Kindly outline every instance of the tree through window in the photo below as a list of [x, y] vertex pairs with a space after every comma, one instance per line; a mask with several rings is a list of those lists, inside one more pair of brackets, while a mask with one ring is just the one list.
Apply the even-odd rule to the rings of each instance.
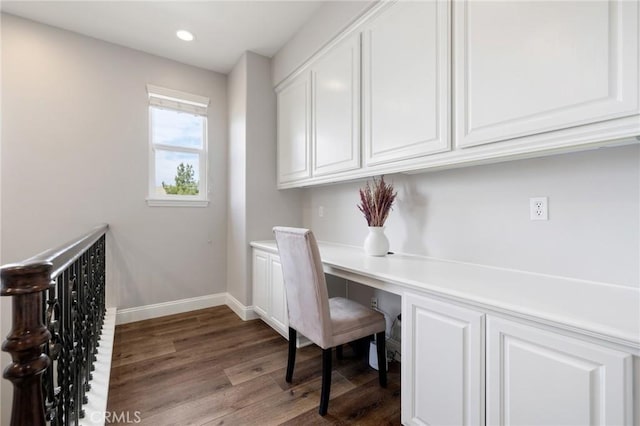
[[177, 172], [174, 180], [175, 184], [174, 185], [166, 184], [163, 180], [162, 186], [166, 194], [171, 195], [198, 195], [199, 191], [198, 182], [194, 180], [194, 167], [190, 164], [180, 163], [177, 169]]

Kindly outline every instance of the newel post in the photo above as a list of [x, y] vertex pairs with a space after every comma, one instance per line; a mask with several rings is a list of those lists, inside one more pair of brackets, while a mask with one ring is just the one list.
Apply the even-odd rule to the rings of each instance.
[[11, 426], [36, 426], [45, 425], [44, 404], [42, 390], [42, 375], [50, 364], [50, 360], [42, 349], [52, 336], [43, 323], [43, 291], [48, 289], [52, 283], [50, 277], [52, 266], [51, 262], [36, 262], [19, 265], [8, 265], [0, 269], [0, 296], [12, 296], [12, 330], [2, 345], [2, 350], [11, 354], [13, 362], [5, 368], [3, 376], [12, 382], [14, 388], [11, 418]]

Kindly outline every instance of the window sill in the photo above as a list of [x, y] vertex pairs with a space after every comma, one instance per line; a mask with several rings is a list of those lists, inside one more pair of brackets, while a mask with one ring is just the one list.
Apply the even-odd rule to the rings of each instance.
[[153, 199], [149, 198], [146, 200], [149, 207], [207, 207], [209, 203], [209, 200], [195, 199]]

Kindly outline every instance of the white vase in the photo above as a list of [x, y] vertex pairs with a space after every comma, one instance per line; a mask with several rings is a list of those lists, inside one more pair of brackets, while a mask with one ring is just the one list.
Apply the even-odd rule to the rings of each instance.
[[364, 242], [364, 250], [367, 255], [374, 256], [385, 256], [389, 249], [389, 242], [384, 232], [384, 227], [379, 227], [369, 226], [369, 233]]

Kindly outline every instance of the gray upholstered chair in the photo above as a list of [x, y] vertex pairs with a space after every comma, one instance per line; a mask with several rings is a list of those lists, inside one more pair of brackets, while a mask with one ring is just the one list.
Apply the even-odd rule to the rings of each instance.
[[301, 333], [323, 350], [322, 359], [322, 386], [319, 410], [320, 416], [327, 413], [330, 392], [332, 365], [332, 347], [341, 349], [341, 345], [376, 334], [380, 385], [386, 388], [385, 320], [382, 314], [345, 298], [329, 298], [316, 239], [311, 231], [306, 229], [282, 227], [273, 227], [280, 257], [287, 300], [289, 320], [289, 352], [286, 376], [286, 381], [291, 383], [295, 361], [297, 332]]

